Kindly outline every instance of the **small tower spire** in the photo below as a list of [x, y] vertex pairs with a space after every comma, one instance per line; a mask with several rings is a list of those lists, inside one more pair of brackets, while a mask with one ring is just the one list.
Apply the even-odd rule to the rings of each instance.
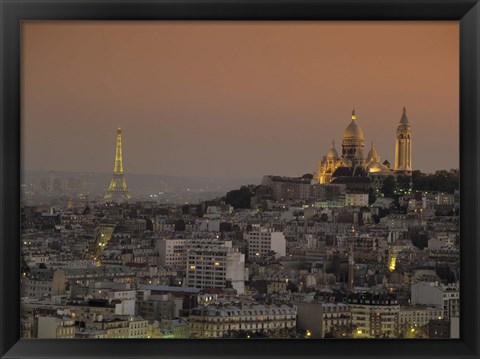
[[400, 122], [400, 124], [405, 126], [409, 125], [408, 117], [407, 116], [406, 112], [406, 108], [405, 106], [403, 107], [402, 116]]
[[396, 140], [395, 155], [394, 170], [398, 172], [405, 172], [411, 174], [412, 170], [412, 163], [411, 140], [411, 129], [406, 113], [406, 108], [404, 105], [402, 113], [402, 116], [398, 125], [396, 133]]
[[335, 148], [335, 142], [332, 138], [332, 148]]
[[355, 109], [353, 106], [352, 115], [352, 121], [355, 121], [356, 119]]

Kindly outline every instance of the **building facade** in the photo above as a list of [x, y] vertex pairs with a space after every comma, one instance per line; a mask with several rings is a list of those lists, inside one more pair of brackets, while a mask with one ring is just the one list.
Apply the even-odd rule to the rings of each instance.
[[352, 324], [356, 328], [355, 337], [362, 338], [393, 338], [398, 336], [398, 322], [400, 307], [396, 298], [386, 294], [360, 293], [354, 293], [349, 296], [348, 301], [351, 310]]
[[166, 267], [172, 267], [185, 268], [186, 264], [186, 258], [185, 239], [162, 239], [156, 241], [156, 246], [158, 253], [158, 262], [159, 266]]
[[284, 234], [281, 232], [274, 231], [273, 229], [267, 228], [259, 228], [258, 230], [250, 231], [248, 234], [248, 253], [250, 259], [261, 258], [270, 255], [273, 251], [275, 258], [285, 257], [286, 253], [286, 240]]
[[57, 317], [59, 316], [46, 317], [42, 316], [38, 318], [38, 323], [37, 338], [44, 339], [71, 339], [75, 337], [75, 320], [70, 317]]
[[242, 331], [259, 332], [274, 332], [287, 329], [287, 330], [295, 328], [296, 324], [296, 307], [285, 305], [244, 304], [232, 305], [221, 305], [215, 304], [207, 307], [193, 309], [189, 318], [190, 328], [191, 334], [193, 338], [220, 338], [236, 332]]
[[238, 248], [232, 248], [232, 241], [212, 240], [207, 240], [201, 239], [189, 241], [186, 246], [187, 265], [186, 268], [186, 283], [188, 287], [205, 288], [220, 288], [218, 289], [232, 288], [236, 290], [238, 294], [243, 294], [245, 289], [244, 285], [245, 277], [245, 255], [239, 252]]

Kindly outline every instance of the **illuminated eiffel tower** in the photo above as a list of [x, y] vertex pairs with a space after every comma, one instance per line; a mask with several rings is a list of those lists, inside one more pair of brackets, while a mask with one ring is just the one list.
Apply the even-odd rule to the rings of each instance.
[[127, 187], [125, 177], [124, 178], [122, 155], [122, 132], [121, 127], [117, 129], [115, 162], [113, 176], [106, 194], [105, 193], [104, 199], [111, 200], [117, 202], [121, 202], [129, 200], [131, 196]]

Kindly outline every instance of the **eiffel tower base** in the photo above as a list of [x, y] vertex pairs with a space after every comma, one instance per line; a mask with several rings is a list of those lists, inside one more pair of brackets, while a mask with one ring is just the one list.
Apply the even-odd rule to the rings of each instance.
[[132, 198], [127, 188], [125, 179], [123, 174], [114, 174], [106, 194], [105, 193], [104, 199], [109, 200], [113, 202], [125, 202]]

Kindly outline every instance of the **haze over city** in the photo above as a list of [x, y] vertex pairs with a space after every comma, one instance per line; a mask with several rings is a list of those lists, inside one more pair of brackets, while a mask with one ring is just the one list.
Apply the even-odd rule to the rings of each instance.
[[112, 172], [116, 129], [122, 127], [125, 172], [189, 177], [258, 178], [266, 174], [296, 176], [317, 171], [318, 162], [331, 146], [332, 139], [340, 144], [343, 131], [350, 121], [351, 110], [355, 107], [358, 123], [364, 131], [367, 149], [373, 139], [382, 160], [394, 161], [395, 131], [405, 105], [414, 134], [412, 140], [413, 168], [427, 172], [458, 167], [459, 150], [458, 139], [458, 22], [355, 23], [351, 22], [288, 23], [244, 22], [128, 22], [36, 22], [23, 24], [22, 33], [22, 61], [22, 166], [24, 170]]

